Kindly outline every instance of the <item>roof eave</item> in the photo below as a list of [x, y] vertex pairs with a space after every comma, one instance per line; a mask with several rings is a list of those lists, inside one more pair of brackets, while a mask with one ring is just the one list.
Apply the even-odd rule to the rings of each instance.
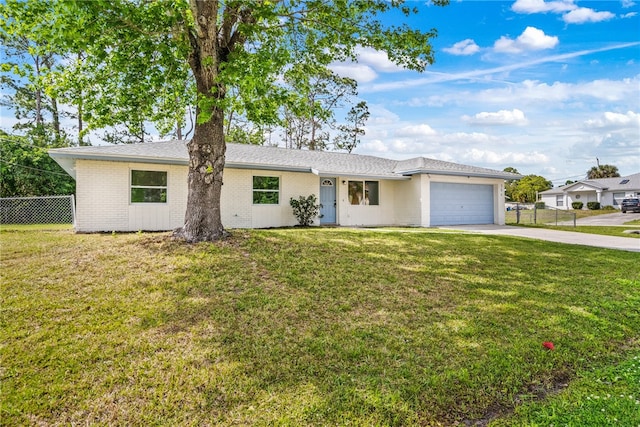
[[406, 176], [395, 174], [391, 175], [383, 174], [377, 174], [355, 173], [350, 173], [331, 171], [320, 171], [318, 176], [325, 177], [339, 177], [349, 179], [351, 178], [356, 179], [366, 179], [389, 180], [409, 180], [411, 176]]
[[506, 176], [498, 173], [484, 172], [474, 171], [476, 172], [468, 171], [446, 171], [430, 169], [418, 169], [414, 170], [398, 172], [403, 175], [428, 174], [438, 175], [472, 177], [487, 178], [509, 180], [519, 180], [524, 177], [520, 175], [510, 175]]

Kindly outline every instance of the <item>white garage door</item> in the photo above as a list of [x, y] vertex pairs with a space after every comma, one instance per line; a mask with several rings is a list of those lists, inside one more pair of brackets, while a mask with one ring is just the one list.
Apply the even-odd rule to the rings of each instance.
[[493, 224], [494, 222], [494, 210], [493, 189], [493, 185], [443, 183], [432, 182], [430, 188], [431, 225]]

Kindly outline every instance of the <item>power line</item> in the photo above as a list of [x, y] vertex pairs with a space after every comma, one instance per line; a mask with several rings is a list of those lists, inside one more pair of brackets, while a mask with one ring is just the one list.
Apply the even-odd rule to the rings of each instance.
[[10, 162], [0, 158], [0, 162], [10, 165], [19, 167], [36, 171], [52, 174], [63, 176], [69, 176], [68, 174], [47, 170], [32, 167]]

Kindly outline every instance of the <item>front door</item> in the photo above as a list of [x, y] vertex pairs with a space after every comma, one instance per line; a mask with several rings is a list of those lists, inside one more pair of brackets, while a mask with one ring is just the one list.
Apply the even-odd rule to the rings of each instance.
[[320, 178], [320, 202], [321, 206], [320, 211], [321, 216], [320, 221], [321, 224], [336, 224], [336, 178]]

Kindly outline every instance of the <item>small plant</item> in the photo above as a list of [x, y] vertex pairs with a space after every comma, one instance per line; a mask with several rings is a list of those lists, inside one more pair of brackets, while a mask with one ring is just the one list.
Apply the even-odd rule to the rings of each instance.
[[306, 197], [300, 196], [298, 199], [290, 198], [290, 204], [293, 209], [293, 213], [301, 226], [308, 226], [312, 224], [315, 217], [319, 217], [319, 210], [322, 206], [317, 203], [317, 198], [315, 194], [312, 194]]
[[602, 207], [602, 210], [610, 211], [614, 211], [618, 210], [614, 207], [610, 205], [605, 205], [607, 206]]
[[584, 205], [583, 202], [578, 201], [576, 202], [572, 202], [572, 208], [575, 210], [580, 210], [582, 209]]
[[587, 205], [588, 209], [591, 210], [599, 210], [600, 208], [600, 203], [598, 202], [588, 202]]

